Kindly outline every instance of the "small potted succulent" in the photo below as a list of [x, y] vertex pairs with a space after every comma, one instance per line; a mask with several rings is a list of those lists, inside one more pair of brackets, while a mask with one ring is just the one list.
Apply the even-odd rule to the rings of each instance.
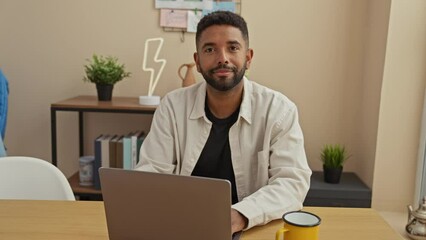
[[98, 98], [99, 101], [110, 101], [112, 97], [112, 91], [115, 83], [119, 82], [125, 78], [130, 77], [131, 73], [125, 71], [125, 65], [118, 63], [118, 58], [109, 56], [105, 57], [94, 54], [91, 60], [87, 59], [90, 64], [84, 65], [85, 75], [83, 81], [95, 83], [97, 88]]
[[324, 181], [328, 183], [339, 183], [340, 181], [341, 174], [343, 170], [343, 164], [349, 157], [345, 148], [345, 146], [338, 144], [332, 145], [326, 144], [321, 151], [321, 160], [323, 163]]

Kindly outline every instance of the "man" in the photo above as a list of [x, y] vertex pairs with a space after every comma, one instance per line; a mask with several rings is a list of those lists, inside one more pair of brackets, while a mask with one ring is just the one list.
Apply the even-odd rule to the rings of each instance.
[[233, 233], [279, 218], [287, 211], [299, 210], [308, 190], [311, 171], [308, 166], [304, 150], [304, 144], [302, 132], [298, 122], [298, 116], [296, 106], [282, 94], [250, 81], [244, 77], [245, 72], [250, 66], [254, 51], [249, 48], [249, 40], [246, 22], [238, 15], [230, 12], [218, 11], [205, 16], [197, 25], [196, 42], [197, 51], [194, 56], [198, 72], [202, 74], [206, 81], [191, 86], [173, 91], [164, 97], [154, 116], [151, 129], [145, 140], [141, 150], [141, 160], [135, 169], [139, 170], [229, 179], [232, 187], [232, 200], [231, 221]]

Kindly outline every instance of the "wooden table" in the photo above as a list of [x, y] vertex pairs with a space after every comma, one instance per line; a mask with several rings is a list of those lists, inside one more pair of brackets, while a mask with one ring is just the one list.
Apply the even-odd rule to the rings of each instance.
[[108, 235], [103, 202], [97, 201], [48, 201], [0, 200], [0, 239], [20, 240], [25, 239], [29, 239], [40, 240], [44, 239], [48, 240], [59, 239], [65, 240], [70, 239], [76, 240], [77, 239], [86, 240], [108, 239]]
[[[92, 240], [101, 239], [106, 240], [108, 237], [103, 202], [97, 201], [26, 201], [0, 200], [0, 239], [41, 239], [45, 240], [54, 239], [79, 239], [83, 240], [88, 239]], [[308, 207], [304, 209], [314, 213], [322, 218], [322, 222], [320, 228], [320, 240], [400, 240], [404, 239], [388, 225], [375, 210], [364, 208], [340, 208]], [[283, 225], [279, 219], [264, 226], [256, 227], [243, 233], [241, 240], [274, 240], [275, 231]]]
[[[389, 226], [376, 210], [369, 208], [342, 208], [320, 207], [305, 207], [304, 210], [314, 213], [322, 219], [319, 232], [319, 239], [322, 240], [403, 240], [403, 238], [394, 230]], [[283, 222], [280, 220], [275, 220], [264, 226], [254, 227], [243, 234], [243, 240], [274, 240], [276, 230], [283, 226]]]

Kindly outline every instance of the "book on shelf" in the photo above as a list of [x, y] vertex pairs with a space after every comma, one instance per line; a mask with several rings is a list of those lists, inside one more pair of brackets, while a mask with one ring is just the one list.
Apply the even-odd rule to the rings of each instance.
[[131, 137], [137, 132], [132, 132], [123, 137], [123, 169], [132, 169], [132, 148]]
[[94, 141], [94, 152], [95, 158], [93, 170], [93, 176], [94, 188], [99, 190], [101, 189], [99, 176], [98, 169], [101, 167], [110, 167], [128, 169], [134, 169], [139, 160], [140, 150], [142, 144], [146, 134], [142, 131], [134, 131], [124, 135], [118, 135], [102, 134], [97, 137]]
[[101, 134], [101, 135], [97, 137], [94, 141], [94, 152], [95, 158], [93, 168], [93, 187], [96, 189], [100, 190], [101, 188], [100, 184], [99, 173], [98, 171], [99, 169], [102, 165], [102, 161], [101, 156], [102, 156], [102, 152], [101, 148], [102, 140], [105, 136]]
[[116, 146], [116, 162], [115, 167], [118, 168], [123, 168], [123, 135], [121, 135], [117, 141]]
[[139, 137], [137, 141], [137, 163], [138, 163], [140, 159], [140, 155], [141, 147], [146, 135], [145, 134], [143, 131], [142, 133]]
[[104, 167], [110, 167], [110, 149], [109, 147], [110, 141], [114, 136], [109, 135], [106, 135], [102, 138], [101, 143], [101, 166]]
[[131, 136], [131, 169], [133, 169], [135, 168], [137, 163], [138, 163], [139, 157], [140, 147], [144, 138], [144, 134], [145, 135], [143, 131], [139, 131], [137, 132]]
[[114, 137], [110, 139], [109, 144], [109, 159], [110, 167], [115, 168], [117, 167], [117, 150], [118, 140], [120, 139], [120, 135], [114, 135]]

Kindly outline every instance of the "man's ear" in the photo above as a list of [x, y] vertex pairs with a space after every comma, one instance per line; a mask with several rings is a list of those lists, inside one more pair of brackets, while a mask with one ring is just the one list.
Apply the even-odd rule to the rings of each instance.
[[193, 55], [194, 60], [197, 68], [197, 71], [200, 72], [199, 61], [198, 54], [196, 51]]
[[253, 49], [249, 48], [247, 51], [246, 56], [246, 69], [249, 69], [250, 67], [251, 62], [254, 54]]

